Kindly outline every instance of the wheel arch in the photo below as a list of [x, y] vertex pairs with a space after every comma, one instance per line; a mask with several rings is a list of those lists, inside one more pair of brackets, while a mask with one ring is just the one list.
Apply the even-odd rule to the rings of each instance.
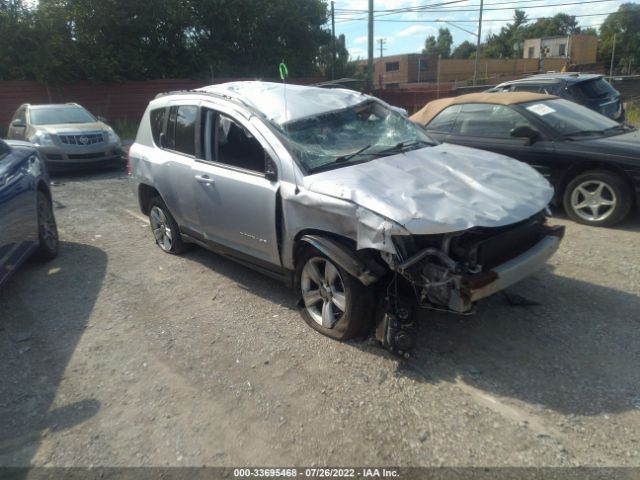
[[139, 205], [141, 212], [145, 215], [149, 215], [151, 201], [156, 197], [161, 196], [158, 190], [154, 187], [144, 183], [140, 183], [138, 187], [138, 197]]
[[322, 253], [360, 281], [363, 285], [367, 286], [376, 282], [386, 274], [387, 270], [376, 257], [374, 250], [357, 250], [357, 245], [355, 240], [333, 232], [311, 229], [306, 229], [297, 233], [294, 240], [293, 249], [293, 260], [296, 271], [299, 267], [298, 262], [305, 248], [312, 247]]

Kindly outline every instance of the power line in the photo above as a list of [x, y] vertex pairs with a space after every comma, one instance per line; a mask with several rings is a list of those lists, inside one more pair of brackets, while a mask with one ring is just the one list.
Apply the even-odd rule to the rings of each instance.
[[[382, 11], [390, 13], [383, 13], [373, 16], [377, 19], [383, 16], [395, 15], [401, 13], [418, 13], [416, 12], [429, 13], [464, 12], [476, 12], [481, 5], [471, 5], [468, 7], [479, 7], [477, 8], [434, 8], [431, 6], [418, 10], [405, 10], [397, 9], [393, 11]], [[600, 3], [616, 1], [619, 0], [585, 0], [581, 1], [567, 2], [553, 4], [537, 5], [529, 5], [518, 7], [494, 7], [484, 8], [484, 10], [496, 11], [507, 10], [517, 10], [543, 8], [551, 7], [577, 5]], [[364, 20], [366, 17], [356, 18], [352, 18], [343, 14], [339, 16], [340, 22], [351, 21]], [[521, 2], [528, 1], [541, 1], [539, 0], [520, 0]], [[508, 3], [518, 3], [516, 2], [505, 2]], [[498, 4], [503, 5], [503, 2]]]

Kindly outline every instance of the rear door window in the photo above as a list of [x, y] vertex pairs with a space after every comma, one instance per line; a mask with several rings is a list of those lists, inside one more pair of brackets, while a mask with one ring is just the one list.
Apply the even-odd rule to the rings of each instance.
[[198, 112], [198, 106], [179, 106], [170, 108], [167, 130], [167, 148], [187, 155], [194, 156], [196, 152], [196, 141], [195, 137]]

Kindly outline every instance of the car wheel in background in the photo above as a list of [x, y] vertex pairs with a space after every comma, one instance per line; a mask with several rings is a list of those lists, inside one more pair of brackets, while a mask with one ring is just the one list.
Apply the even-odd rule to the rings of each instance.
[[43, 260], [50, 260], [57, 256], [59, 248], [59, 240], [56, 222], [51, 202], [44, 192], [38, 190], [37, 195], [37, 212], [38, 226], [39, 246], [36, 253], [37, 257]]
[[372, 324], [373, 291], [321, 253], [313, 248], [309, 248], [302, 254], [296, 270], [296, 279], [302, 298], [301, 315], [307, 324], [319, 332], [329, 337], [339, 340], [346, 340], [366, 333]]
[[564, 193], [563, 202], [566, 213], [573, 220], [587, 225], [609, 227], [621, 221], [630, 211], [632, 204], [632, 193], [630, 188], [623, 178], [612, 172], [600, 170], [595, 170], [582, 173], [569, 182]]
[[181, 253], [185, 250], [186, 246], [182, 239], [178, 226], [162, 199], [158, 196], [153, 199], [150, 204], [150, 209], [149, 213], [150, 225], [157, 245], [164, 251], [171, 254], [177, 254]]

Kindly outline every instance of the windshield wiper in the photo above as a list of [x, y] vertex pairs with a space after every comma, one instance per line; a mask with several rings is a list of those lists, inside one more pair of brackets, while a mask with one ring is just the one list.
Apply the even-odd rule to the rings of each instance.
[[362, 153], [371, 147], [371, 145], [367, 145], [354, 152], [346, 155], [340, 156], [335, 159], [333, 163], [343, 163], [348, 161], [352, 158]]
[[578, 131], [563, 135], [567, 138], [576, 136], [599, 135], [606, 135], [607, 133], [611, 133], [617, 131], [629, 131], [634, 130], [622, 125], [618, 125], [600, 130], [590, 130]]
[[377, 155], [384, 155], [389, 153], [398, 152], [403, 152], [408, 149], [418, 146], [423, 145], [434, 145], [433, 143], [423, 140], [415, 140], [417, 141], [405, 142], [401, 142], [392, 147], [376, 152], [374, 153]]

